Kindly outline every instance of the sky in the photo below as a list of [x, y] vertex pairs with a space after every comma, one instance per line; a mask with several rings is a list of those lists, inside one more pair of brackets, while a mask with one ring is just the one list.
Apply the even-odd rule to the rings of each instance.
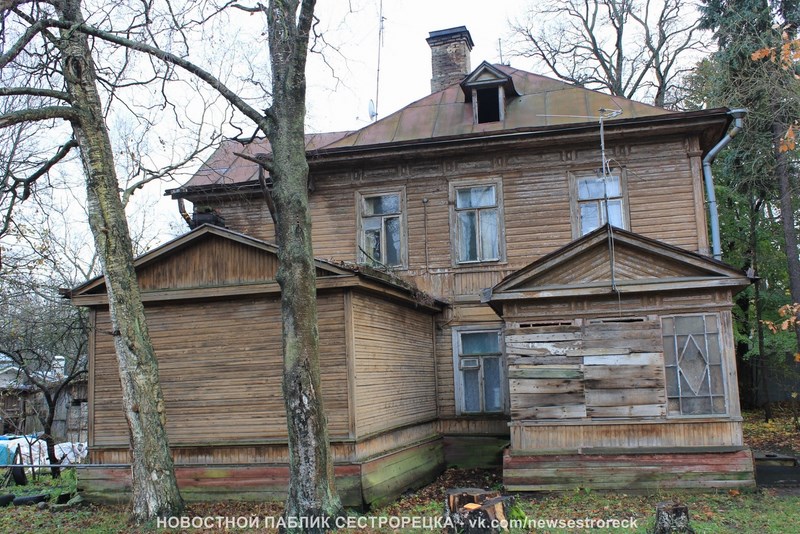
[[531, 0], [505, 0], [492, 2], [469, 0], [383, 0], [384, 28], [380, 67], [380, 90], [376, 99], [377, 60], [378, 56], [379, 0], [322, 0], [317, 3], [320, 28], [338, 52], [326, 51], [325, 57], [334, 67], [335, 79], [318, 54], [310, 55], [308, 69], [308, 129], [315, 132], [358, 129], [369, 124], [369, 100], [377, 101], [379, 119], [430, 93], [431, 55], [426, 39], [431, 31], [463, 26], [469, 30], [475, 45], [471, 57], [472, 69], [485, 60], [494, 63], [500, 62], [499, 39], [503, 40], [503, 61], [526, 70], [533, 70], [533, 66], [521, 59], [509, 58], [509, 19], [522, 18]]

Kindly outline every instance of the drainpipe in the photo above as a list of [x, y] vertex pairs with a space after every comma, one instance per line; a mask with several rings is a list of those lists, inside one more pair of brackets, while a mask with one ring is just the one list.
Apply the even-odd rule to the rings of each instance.
[[712, 176], [711, 165], [718, 154], [739, 132], [743, 126], [743, 121], [744, 117], [747, 113], [747, 109], [735, 109], [728, 112], [734, 119], [734, 124], [724, 138], [715, 145], [703, 159], [703, 171], [704, 179], [708, 201], [709, 216], [712, 236], [712, 253], [714, 258], [718, 260], [722, 258], [718, 211]]

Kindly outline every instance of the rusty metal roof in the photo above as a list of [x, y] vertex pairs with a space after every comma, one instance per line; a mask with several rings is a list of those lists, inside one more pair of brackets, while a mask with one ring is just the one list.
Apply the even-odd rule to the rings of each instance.
[[585, 118], [599, 116], [599, 109], [619, 109], [623, 112], [617, 119], [626, 119], [669, 114], [665, 109], [575, 86], [570, 84], [503, 65], [491, 66], [510, 76], [518, 95], [508, 100], [503, 121], [474, 124], [472, 106], [466, 102], [462, 88], [457, 84], [418, 100], [389, 116], [328, 145], [325, 149], [362, 146], [499, 131], [584, 123], [596, 123], [597, 119]]
[[[524, 129], [529, 130], [563, 125], [596, 124], [598, 119], [586, 118], [599, 116], [599, 109], [618, 109], [623, 112], [607, 124], [620, 120], [660, 116], [675, 113], [657, 107], [579, 87], [550, 78], [502, 65], [490, 65], [510, 77], [517, 95], [507, 99], [504, 120], [474, 125], [472, 103], [466, 102], [462, 87], [457, 84], [427, 96], [374, 123], [354, 132], [337, 132], [306, 135], [306, 149], [321, 155], [330, 149], [355, 149], [361, 147], [446, 138]], [[240, 152], [253, 156], [260, 153], [271, 154], [271, 146], [265, 138], [249, 141], [229, 140], [223, 143], [189, 181], [180, 188], [168, 191], [167, 194], [180, 195], [190, 189], [214, 187], [248, 183], [257, 179], [257, 164], [235, 155]]]
[[[238, 153], [254, 156], [261, 154], [270, 155], [272, 151], [269, 141], [263, 138], [257, 138], [250, 141], [228, 140], [224, 141], [186, 184], [177, 190], [166, 191], [170, 194], [187, 188], [244, 183], [257, 179], [258, 166], [254, 163], [237, 155]], [[333, 133], [306, 134], [306, 149], [310, 151], [317, 150], [352, 133], [350, 132], [331, 132]]]

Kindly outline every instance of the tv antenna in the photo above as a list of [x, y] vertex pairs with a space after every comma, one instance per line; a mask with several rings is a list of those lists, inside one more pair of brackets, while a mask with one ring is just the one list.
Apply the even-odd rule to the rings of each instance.
[[381, 50], [383, 46], [384, 32], [383, 1], [380, 0], [379, 7], [379, 25], [378, 40], [377, 61], [376, 84], [376, 93], [374, 102], [370, 99], [369, 117], [372, 122], [376, 121], [378, 114], [378, 104], [379, 100], [380, 78]]
[[574, 115], [538, 115], [541, 117], [555, 117], [578, 118], [599, 120], [600, 136], [601, 162], [601, 174], [603, 185], [603, 201], [605, 222], [608, 226], [608, 240], [610, 264], [611, 286], [612, 291], [618, 292], [615, 277], [615, 265], [613, 232], [609, 216], [608, 178], [611, 173], [610, 168], [609, 161], [606, 155], [604, 127], [604, 121], [610, 119], [616, 118], [624, 112], [620, 109], [598, 108], [599, 115], [594, 116]]

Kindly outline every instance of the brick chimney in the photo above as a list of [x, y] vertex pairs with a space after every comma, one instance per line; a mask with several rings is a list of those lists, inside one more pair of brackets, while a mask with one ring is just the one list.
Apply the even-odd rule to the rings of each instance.
[[430, 32], [427, 40], [432, 52], [432, 73], [431, 86], [432, 92], [437, 92], [453, 84], [461, 82], [471, 71], [470, 60], [470, 52], [474, 45], [470, 34], [465, 26]]

